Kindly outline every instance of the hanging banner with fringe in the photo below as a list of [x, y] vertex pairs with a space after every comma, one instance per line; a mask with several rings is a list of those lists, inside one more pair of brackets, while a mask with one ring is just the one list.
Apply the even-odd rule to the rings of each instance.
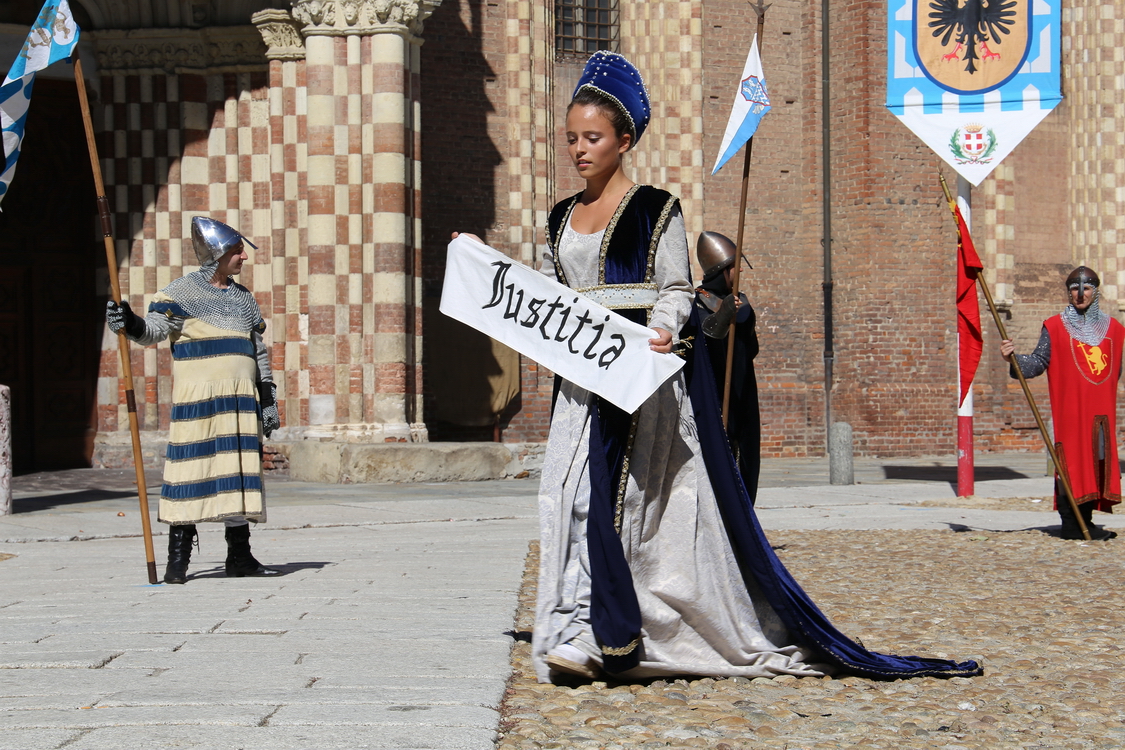
[[1060, 51], [1061, 29], [1060, 0], [888, 0], [888, 66], [886, 107], [963, 178], [977, 186], [1062, 100]]

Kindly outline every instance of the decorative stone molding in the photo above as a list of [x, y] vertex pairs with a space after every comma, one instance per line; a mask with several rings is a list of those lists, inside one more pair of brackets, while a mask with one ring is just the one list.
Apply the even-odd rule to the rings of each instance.
[[382, 423], [303, 425], [283, 426], [273, 433], [272, 438], [273, 442], [292, 442], [309, 440], [314, 441], [320, 440], [342, 443], [429, 443], [428, 429], [424, 423], [389, 423]]
[[241, 72], [267, 69], [267, 49], [257, 28], [253, 26], [235, 26], [200, 29], [159, 29], [97, 30], [85, 33], [94, 40], [100, 73], [106, 74], [123, 73], [137, 74], [144, 73]]
[[370, 35], [382, 33], [395, 33], [418, 40], [422, 32], [424, 22], [440, 4], [442, 0], [292, 0], [292, 16], [302, 27], [302, 35]]
[[305, 50], [299, 24], [286, 10], [268, 9], [254, 14], [250, 19], [258, 29], [267, 48], [266, 57], [270, 60], [299, 60], [305, 58]]

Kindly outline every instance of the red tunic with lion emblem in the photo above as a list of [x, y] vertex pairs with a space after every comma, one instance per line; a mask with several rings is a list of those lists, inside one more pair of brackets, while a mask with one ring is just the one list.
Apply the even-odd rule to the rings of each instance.
[[1105, 337], [1097, 346], [1090, 346], [1070, 336], [1060, 316], [1056, 315], [1043, 323], [1050, 336], [1051, 354], [1047, 370], [1056, 445], [1062, 444], [1059, 459], [1066, 468], [1076, 503], [1094, 503], [1094, 509], [1112, 513], [1112, 506], [1121, 501], [1121, 483], [1116, 442], [1116, 391], [1121, 372], [1122, 351], [1125, 344], [1125, 326], [1113, 319]]

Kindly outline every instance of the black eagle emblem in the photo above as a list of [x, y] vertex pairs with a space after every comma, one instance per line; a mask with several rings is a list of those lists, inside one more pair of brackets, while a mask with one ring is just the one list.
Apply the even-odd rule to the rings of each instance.
[[999, 53], [988, 48], [988, 41], [998, 45], [1002, 42], [1001, 35], [1009, 35], [1015, 22], [1017, 0], [933, 0], [928, 4], [931, 9], [929, 26], [934, 37], [941, 37], [941, 45], [946, 46], [952, 37], [958, 46], [954, 51], [941, 57], [945, 61], [956, 60], [964, 50], [962, 58], [966, 63], [965, 70], [971, 74], [976, 73], [978, 60], [1000, 59]]

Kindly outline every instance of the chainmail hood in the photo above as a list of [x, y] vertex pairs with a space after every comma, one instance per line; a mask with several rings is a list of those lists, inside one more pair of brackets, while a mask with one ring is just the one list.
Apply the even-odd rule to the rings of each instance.
[[262, 321], [261, 311], [252, 294], [243, 286], [232, 281], [226, 289], [217, 288], [210, 283], [217, 268], [217, 261], [212, 261], [203, 265], [199, 270], [188, 274], [174, 281], [164, 289], [164, 293], [173, 299], [189, 316], [197, 318], [219, 328], [235, 331], [249, 331], [259, 327]]
[[1094, 289], [1094, 299], [1084, 313], [1077, 310], [1073, 304], [1068, 305], [1059, 315], [1069, 335], [1073, 338], [1089, 346], [1096, 346], [1105, 338], [1111, 319], [1109, 315], [1100, 310], [1099, 304], [1100, 298], [1100, 289]]

